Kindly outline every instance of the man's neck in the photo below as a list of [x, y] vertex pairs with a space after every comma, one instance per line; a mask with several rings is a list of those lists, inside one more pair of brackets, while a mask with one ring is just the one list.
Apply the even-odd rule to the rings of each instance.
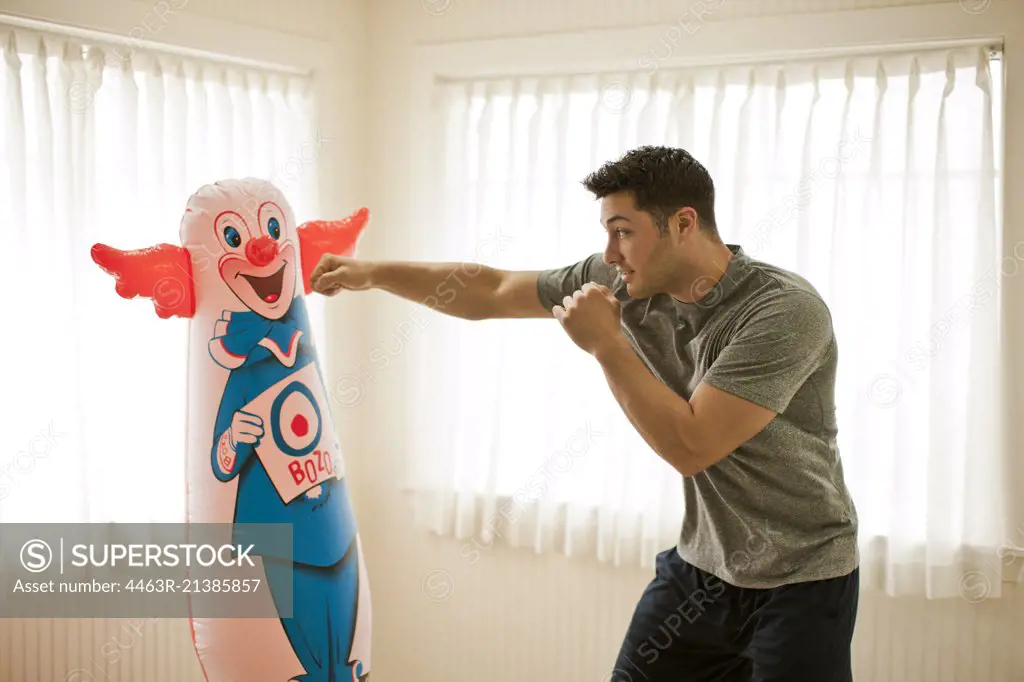
[[708, 244], [706, 252], [702, 256], [691, 268], [689, 281], [684, 283], [680, 290], [672, 293], [672, 297], [681, 303], [695, 303], [704, 297], [724, 276], [734, 256], [728, 245], [721, 243]]

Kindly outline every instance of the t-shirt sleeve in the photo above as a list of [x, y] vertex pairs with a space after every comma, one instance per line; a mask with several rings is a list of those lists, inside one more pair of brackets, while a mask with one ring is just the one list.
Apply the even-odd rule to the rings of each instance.
[[757, 309], [744, 321], [704, 376], [703, 382], [777, 412], [782, 413], [800, 388], [833, 349], [834, 339], [831, 315], [826, 304], [818, 296], [801, 290], [793, 289], [774, 292], [767, 300], [758, 303]]
[[602, 253], [595, 253], [580, 262], [560, 268], [545, 270], [540, 273], [537, 283], [537, 293], [542, 305], [550, 312], [555, 305], [561, 305], [564, 298], [582, 287], [585, 283], [590, 282], [612, 287], [615, 277], [615, 269], [604, 262]]

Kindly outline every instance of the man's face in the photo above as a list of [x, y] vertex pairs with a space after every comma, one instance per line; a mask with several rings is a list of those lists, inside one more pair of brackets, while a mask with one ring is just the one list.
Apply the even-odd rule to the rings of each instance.
[[674, 276], [678, 275], [675, 250], [676, 240], [660, 232], [651, 215], [645, 212], [636, 210], [631, 193], [618, 193], [603, 197], [601, 207], [601, 221], [607, 231], [607, 244], [604, 255], [605, 261], [617, 267], [631, 297], [635, 299], [643, 299], [666, 291]]

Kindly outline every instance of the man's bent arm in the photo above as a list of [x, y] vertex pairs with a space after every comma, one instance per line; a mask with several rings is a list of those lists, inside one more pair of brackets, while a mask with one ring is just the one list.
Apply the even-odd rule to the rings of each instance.
[[688, 401], [677, 394], [653, 375], [628, 345], [619, 345], [596, 354], [614, 396], [637, 431], [658, 455], [684, 476], [694, 476], [719, 461], [761, 431], [777, 415], [773, 411], [702, 383]]

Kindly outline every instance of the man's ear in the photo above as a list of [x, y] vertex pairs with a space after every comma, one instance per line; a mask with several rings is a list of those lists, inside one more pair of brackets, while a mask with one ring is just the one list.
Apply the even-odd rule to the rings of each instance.
[[699, 223], [695, 210], [689, 207], [685, 207], [678, 210], [673, 217], [677, 224], [681, 236], [688, 236], [699, 227]]

